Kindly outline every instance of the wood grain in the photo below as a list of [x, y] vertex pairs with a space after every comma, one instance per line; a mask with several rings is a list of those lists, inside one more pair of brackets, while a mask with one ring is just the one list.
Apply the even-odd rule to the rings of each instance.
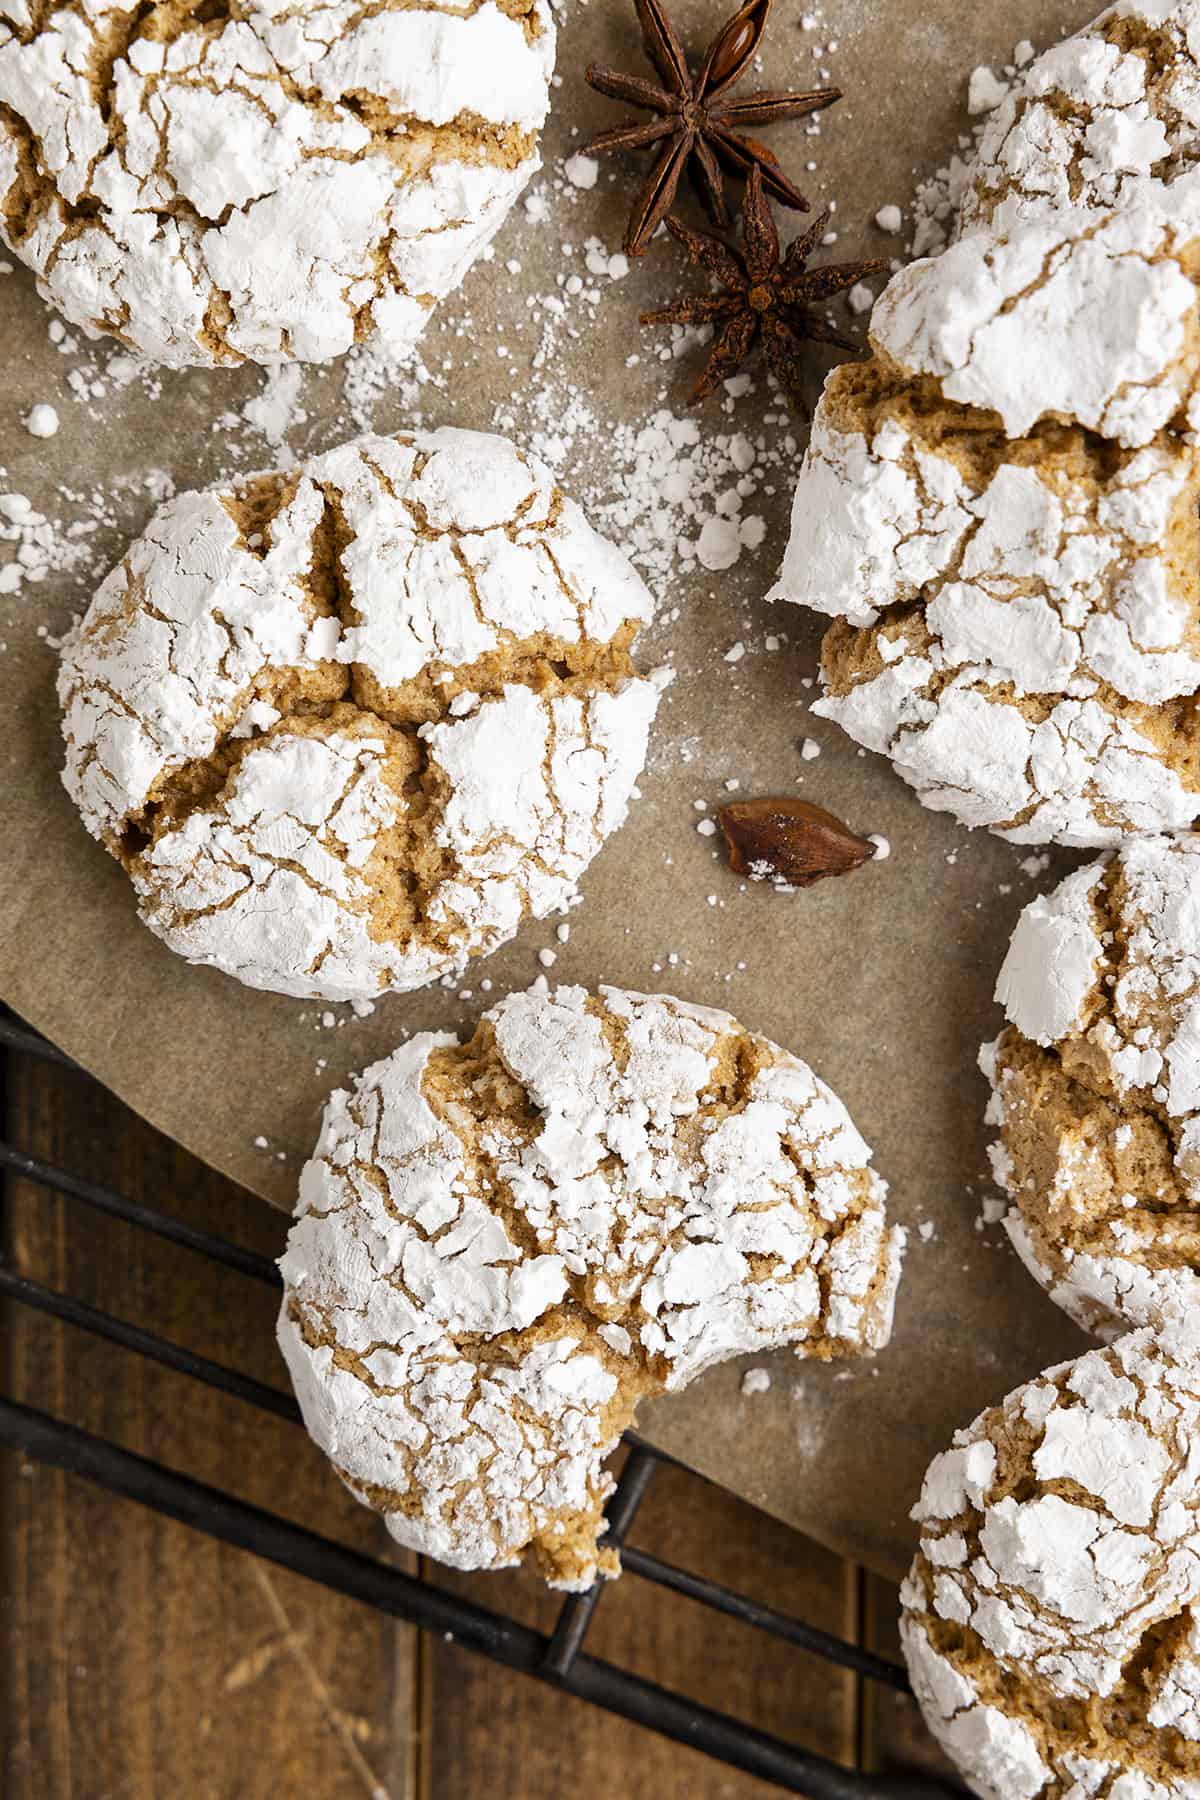
[[[588, 1800], [617, 1791], [627, 1800], [755, 1800], [777, 1790], [630, 1724], [609, 1718], [438, 1642], [431, 1646], [431, 1800], [489, 1800], [562, 1795], [567, 1785]], [[845, 1762], [854, 1762], [857, 1734], [857, 1693], [852, 1677], [627, 1574], [605, 1591], [587, 1639], [588, 1650], [764, 1729]], [[849, 1638], [857, 1631], [857, 1570], [718, 1488], [666, 1464], [656, 1474], [630, 1540], [662, 1557]], [[523, 1570], [494, 1577], [495, 1602], [545, 1631], [552, 1626], [557, 1601]], [[461, 1578], [438, 1575], [444, 1585], [460, 1585]]]
[[[77, 1479], [3, 1454], [5, 1693], [3, 1793], [11, 1800], [99, 1800], [103, 1797], [262, 1800], [305, 1792], [325, 1800], [406, 1799], [415, 1792], [416, 1633]], [[340, 1487], [300, 1429], [21, 1308], [5, 1321], [9, 1390], [26, 1402], [360, 1547], [380, 1549], [378, 1525]], [[274, 1291], [16, 1180], [6, 1191], [7, 1256], [16, 1270], [277, 1385], [285, 1381], [273, 1341]], [[285, 1221], [181, 1152], [78, 1076], [12, 1057], [7, 1082], [8, 1137], [23, 1148], [267, 1253], [278, 1250]]]
[[[955, 1772], [926, 1729], [913, 1699], [870, 1683], [864, 1689], [860, 1728], [860, 1753], [863, 1767], [881, 1774], [925, 1774], [954, 1781]], [[896, 1585], [864, 1571], [862, 1615], [864, 1644], [881, 1654], [898, 1660], [900, 1656], [898, 1627], [899, 1601]]]

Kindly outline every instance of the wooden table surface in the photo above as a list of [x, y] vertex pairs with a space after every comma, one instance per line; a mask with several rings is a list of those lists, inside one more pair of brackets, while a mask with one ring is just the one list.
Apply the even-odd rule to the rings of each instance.
[[[81, 1481], [1, 1451], [3, 1654], [0, 1695], [5, 1800], [459, 1800], [719, 1800], [759, 1800], [769, 1786], [284, 1572]], [[4, 1323], [6, 1393], [377, 1556], [394, 1549], [379, 1524], [347, 1495], [298, 1428], [31, 1311], [9, 1307]], [[603, 1593], [587, 1648], [780, 1736], [856, 1766], [899, 1771], [942, 1767], [910, 1703], [629, 1576]], [[21, 1180], [4, 1188], [5, 1257], [15, 1270], [278, 1386], [286, 1380], [273, 1339], [274, 1294], [263, 1286]], [[286, 1221], [164, 1140], [80, 1074], [11, 1054], [5, 1072], [6, 1138], [20, 1148], [273, 1256], [281, 1246]], [[647, 1549], [854, 1640], [894, 1653], [895, 1590], [699, 1479], [668, 1465], [658, 1470], [632, 1536]], [[558, 1603], [529, 1575], [458, 1576], [438, 1570], [438, 1581], [545, 1629]]]

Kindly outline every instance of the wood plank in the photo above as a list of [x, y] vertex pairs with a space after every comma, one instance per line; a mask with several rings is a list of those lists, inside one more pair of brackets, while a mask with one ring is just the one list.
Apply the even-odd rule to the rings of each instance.
[[[321, 1800], [408, 1799], [415, 1792], [416, 1633], [78, 1480], [5, 1454], [0, 1479], [4, 1524], [4, 1794], [11, 1800], [85, 1800], [170, 1793], [216, 1800], [273, 1800], [280, 1794], [320, 1794]], [[298, 1428], [18, 1307], [6, 1321], [8, 1390], [25, 1401], [353, 1544], [379, 1552], [384, 1534], [343, 1490]], [[17, 1270], [281, 1387], [287, 1382], [273, 1342], [274, 1291], [16, 1180], [6, 1190], [7, 1256]], [[7, 1134], [17, 1145], [271, 1255], [281, 1244], [285, 1220], [175, 1148], [83, 1078], [12, 1056], [7, 1073]]]
[[[758, 1800], [779, 1790], [508, 1672], [471, 1659], [454, 1645], [432, 1644], [431, 1800], [560, 1800], [567, 1784], [583, 1797], [619, 1791], [623, 1800]], [[605, 1591], [587, 1639], [587, 1649], [770, 1732], [852, 1764], [857, 1742], [857, 1685], [849, 1675], [627, 1574]], [[655, 1554], [852, 1639], [857, 1631], [857, 1571], [837, 1557], [698, 1478], [669, 1465], [659, 1468], [635, 1525], [631, 1540]], [[542, 1629], [550, 1629], [559, 1601], [524, 1571], [493, 1576], [494, 1602]], [[464, 1578], [438, 1574], [438, 1582], [461, 1589]]]
[[[865, 1686], [861, 1719], [861, 1744], [862, 1766], [876, 1773], [941, 1776], [955, 1781], [956, 1773], [927, 1730], [913, 1699], [872, 1683]], [[899, 1660], [901, 1655], [898, 1629], [899, 1599], [896, 1585], [876, 1575], [863, 1572], [863, 1638], [866, 1645], [878, 1653]]]

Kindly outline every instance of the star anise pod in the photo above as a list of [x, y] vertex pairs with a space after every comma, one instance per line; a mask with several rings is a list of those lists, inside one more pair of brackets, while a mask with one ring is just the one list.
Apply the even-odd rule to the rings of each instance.
[[718, 224], [728, 224], [729, 213], [724, 191], [723, 166], [742, 174], [758, 167], [769, 190], [784, 204], [806, 212], [810, 203], [784, 174], [770, 149], [741, 132], [812, 112], [842, 97], [838, 88], [801, 92], [759, 91], [733, 102], [728, 96], [756, 54], [773, 0], [750, 0], [720, 29], [706, 53], [699, 74], [692, 76], [684, 48], [660, 0], [634, 0], [647, 54], [663, 84], [592, 63], [584, 76], [594, 90], [657, 115], [643, 124], [635, 120], [597, 135], [585, 148], [591, 155], [661, 144], [659, 154], [632, 211], [623, 247], [628, 255], [640, 256], [673, 203], [682, 171], [691, 162], [707, 209]]
[[756, 343], [760, 342], [769, 367], [794, 405], [807, 417], [809, 410], [800, 388], [804, 342], [829, 343], [853, 351], [860, 346], [840, 333], [812, 308], [887, 266], [877, 258], [807, 270], [807, 263], [827, 225], [829, 214], [823, 214], [783, 253], [758, 166], [752, 167], [740, 215], [744, 250], [740, 252], [712, 234], [694, 230], [670, 216], [666, 226], [687, 251], [692, 264], [701, 264], [726, 292], [691, 296], [641, 315], [641, 323], [712, 324], [716, 333], [707, 364], [693, 388], [693, 401], [707, 397], [744, 362]]

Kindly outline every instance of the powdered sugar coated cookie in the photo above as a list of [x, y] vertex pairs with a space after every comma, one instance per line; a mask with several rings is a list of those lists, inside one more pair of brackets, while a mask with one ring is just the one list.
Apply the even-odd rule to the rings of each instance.
[[719, 1359], [792, 1342], [803, 1357], [869, 1353], [888, 1338], [903, 1235], [885, 1225], [884, 1188], [844, 1107], [804, 1063], [718, 1013], [665, 997], [538, 986], [491, 1009], [471, 1042], [425, 1033], [366, 1071], [353, 1091], [332, 1096], [281, 1266], [286, 1287], [278, 1331], [308, 1428], [353, 1491], [380, 1511], [399, 1542], [462, 1568], [503, 1567], [530, 1549], [554, 1585], [579, 1589], [617, 1565], [595, 1542], [611, 1481], [601, 1466], [643, 1396], [678, 1389]]
[[603, 839], [620, 824], [642, 763], [658, 690], [635, 674], [628, 649], [652, 602], [629, 562], [595, 533], [543, 466], [498, 437], [446, 430], [412, 437], [366, 437], [283, 474], [253, 478], [237, 490], [184, 494], [166, 504], [103, 585], [65, 649], [59, 680], [68, 750], [64, 780], [88, 827], [128, 868], [144, 919], [177, 952], [274, 991], [343, 1001], [424, 984], [512, 937], [523, 919], [562, 908]]
[[1196, 0], [1123, 0], [1081, 31], [1054, 46], [1030, 63], [988, 120], [962, 202], [960, 229], [1002, 232], [1021, 219], [1047, 215], [1064, 207], [1132, 210], [1200, 162], [1200, 3]]
[[901, 1635], [916, 1698], [933, 1733], [982, 1800], [1193, 1800], [1200, 1787], [1200, 1636], [1194, 1619], [1200, 1588], [1200, 1325], [1194, 1312], [1154, 1332], [1146, 1328], [1040, 1375], [976, 1418], [930, 1466], [914, 1516], [921, 1527], [921, 1546], [902, 1590]]
[[996, 988], [1010, 1026], [981, 1056], [995, 1090], [989, 1118], [1002, 1129], [993, 1157], [998, 1176], [1014, 1203], [1006, 1225], [1023, 1260], [1056, 1301], [1082, 1326], [1104, 1337], [1159, 1318], [1169, 1305], [1200, 1303], [1200, 873], [1200, 835], [1129, 839], [1116, 854], [1078, 871], [1024, 909]]
[[11, 0], [0, 18], [0, 229], [8, 246], [34, 270], [45, 298], [88, 332], [109, 332], [165, 365], [327, 360], [374, 332], [395, 352], [415, 341], [434, 302], [454, 286], [500, 224], [537, 164], [536, 137], [547, 111], [555, 34], [545, 0], [470, 0], [452, 9], [416, 2], [365, 7], [342, 0], [262, 0], [215, 12], [117, 0], [39, 10]]
[[1139, 207], [1096, 217], [1079, 210], [1017, 225], [1004, 237], [978, 232], [896, 276], [872, 314], [873, 360], [837, 370], [826, 385], [796, 489], [789, 546], [774, 597], [808, 605], [838, 619], [823, 647], [824, 699], [815, 707], [868, 747], [886, 753], [927, 804], [1022, 842], [1114, 843], [1124, 831], [1181, 828], [1200, 814], [1191, 720], [1200, 686], [1200, 469], [1195, 441], [1200, 383], [1200, 172]]

